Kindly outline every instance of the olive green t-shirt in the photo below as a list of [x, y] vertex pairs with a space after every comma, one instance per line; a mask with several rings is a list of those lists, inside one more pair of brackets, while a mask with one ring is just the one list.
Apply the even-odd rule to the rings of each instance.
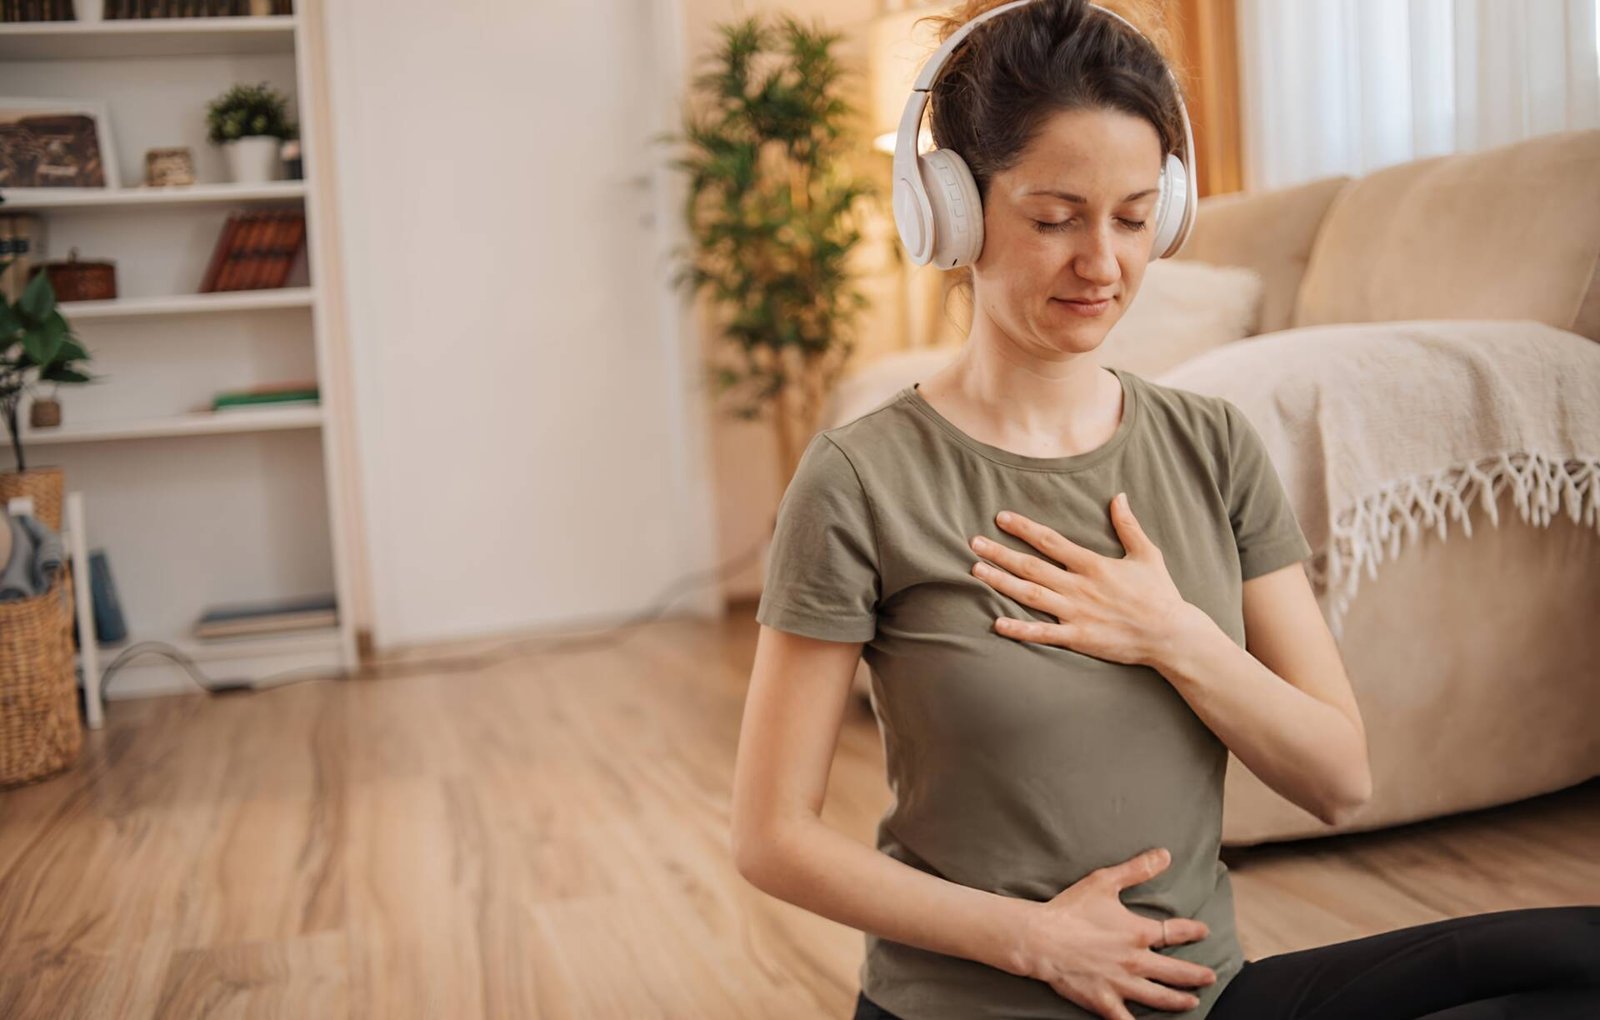
[[[1300, 561], [1312, 553], [1258, 433], [1231, 401], [1156, 384], [1126, 370], [1108, 368], [1123, 384], [1123, 416], [1112, 438], [1093, 450], [1070, 456], [1033, 458], [978, 441], [939, 414], [913, 384], [856, 419], [813, 436], [782, 499], [756, 620], [777, 629], [828, 640], [862, 643], [894, 802], [877, 824], [877, 849], [917, 869], [995, 894], [1046, 901], [1091, 872], [1159, 846], [1172, 852], [1168, 870], [1120, 895], [1128, 909], [1148, 918], [1192, 917], [1210, 926], [1207, 938], [1155, 950], [1213, 968], [1219, 980], [1194, 992], [1202, 1004], [1184, 1013], [1127, 1001], [1134, 1016], [1202, 1018], [1244, 962], [1236, 937], [1231, 884], [1218, 854], [1227, 748], [1157, 670], [996, 633], [996, 616], [1055, 622], [1055, 618], [1004, 595], [971, 573], [974, 534], [1042, 558], [1043, 554], [994, 523], [998, 510], [1012, 509], [1107, 557], [1126, 555], [1109, 515], [1110, 499], [1123, 490], [1139, 523], [1159, 548], [1177, 589], [1242, 646], [1241, 581]], [[969, 960], [866, 934], [859, 980], [867, 998], [907, 1020], [1096, 1017], [1044, 983]]]

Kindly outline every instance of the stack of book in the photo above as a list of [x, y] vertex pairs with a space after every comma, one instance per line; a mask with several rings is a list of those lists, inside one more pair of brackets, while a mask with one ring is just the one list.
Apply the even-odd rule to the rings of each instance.
[[262, 385], [243, 389], [218, 392], [213, 398], [210, 410], [221, 411], [272, 406], [305, 406], [319, 404], [320, 398], [317, 383], [313, 380], [307, 380]]
[[257, 602], [219, 605], [207, 609], [194, 625], [193, 631], [195, 638], [205, 640], [257, 636], [303, 630], [331, 628], [337, 625], [336, 599], [331, 593], [306, 597]]
[[288, 277], [305, 241], [305, 214], [300, 210], [258, 211], [235, 211], [229, 213], [219, 236], [199, 289], [203, 293], [221, 291], [281, 288]]
[[40, 218], [32, 214], [9, 213], [0, 215], [0, 261], [7, 259], [14, 260], [0, 276], [0, 291], [12, 302], [19, 300], [30, 279], [30, 267], [43, 256], [43, 232]]

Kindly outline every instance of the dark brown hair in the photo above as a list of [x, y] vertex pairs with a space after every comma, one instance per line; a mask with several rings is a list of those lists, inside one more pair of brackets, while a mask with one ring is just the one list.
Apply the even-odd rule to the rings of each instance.
[[[1109, 109], [1141, 117], [1153, 125], [1161, 141], [1163, 160], [1169, 151], [1184, 157], [1182, 116], [1162, 51], [1168, 45], [1164, 30], [1135, 2], [1106, 4], [1139, 28], [1137, 32], [1084, 0], [1035, 0], [1028, 4], [987, 20], [961, 43], [933, 81], [929, 98], [931, 130], [936, 146], [955, 151], [967, 164], [986, 204], [992, 177], [1014, 166], [1048, 117], [1058, 112], [1082, 109]], [[948, 12], [919, 20], [933, 23], [941, 42], [975, 17], [1008, 0], [968, 0]], [[960, 272], [960, 283], [970, 283], [970, 269]]]

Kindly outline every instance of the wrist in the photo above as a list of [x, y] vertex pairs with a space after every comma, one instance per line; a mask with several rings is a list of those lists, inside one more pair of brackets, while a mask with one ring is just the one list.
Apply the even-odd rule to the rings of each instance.
[[1033, 964], [1032, 935], [1034, 925], [1043, 905], [1035, 901], [1015, 897], [997, 896], [997, 943], [987, 963], [1015, 976], [1032, 978], [1034, 971]]
[[1149, 652], [1145, 663], [1172, 680], [1184, 673], [1186, 664], [1192, 657], [1195, 650], [1201, 647], [1215, 633], [1221, 633], [1214, 620], [1204, 610], [1186, 600], [1172, 615], [1166, 628]]

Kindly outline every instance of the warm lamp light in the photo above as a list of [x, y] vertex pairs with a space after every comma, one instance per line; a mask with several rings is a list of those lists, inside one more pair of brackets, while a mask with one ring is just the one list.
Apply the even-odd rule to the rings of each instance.
[[[872, 101], [871, 110], [875, 149], [890, 154], [894, 152], [899, 123], [912, 85], [925, 62], [940, 45], [933, 23], [915, 24], [918, 20], [954, 7], [953, 3], [943, 1], [884, 13], [873, 20], [870, 32], [869, 70]], [[924, 122], [919, 135], [918, 152], [925, 152], [933, 146], [931, 132]]]

